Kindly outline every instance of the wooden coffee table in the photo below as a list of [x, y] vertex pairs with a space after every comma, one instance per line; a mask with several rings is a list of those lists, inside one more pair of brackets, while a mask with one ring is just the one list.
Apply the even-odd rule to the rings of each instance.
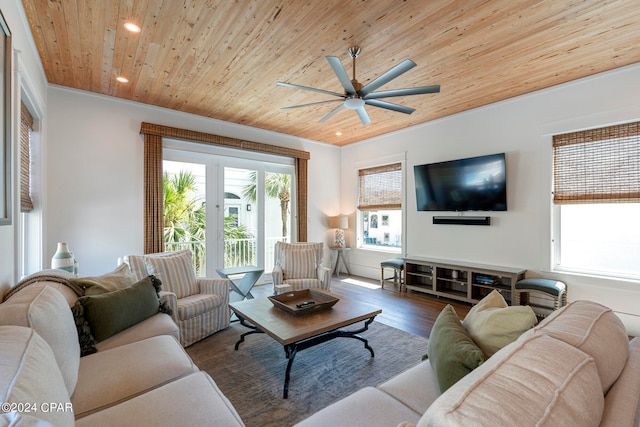
[[[230, 303], [229, 305], [239, 319], [241, 324], [251, 330], [242, 334], [235, 345], [235, 351], [248, 335], [256, 333], [265, 333], [284, 346], [285, 355], [288, 360], [285, 376], [283, 392], [283, 398], [287, 399], [291, 367], [296, 355], [300, 351], [339, 337], [353, 338], [361, 341], [374, 358], [374, 352], [367, 340], [358, 334], [368, 330], [368, 326], [381, 311], [368, 305], [340, 297], [340, 301], [330, 308], [304, 315], [296, 316], [275, 307], [268, 298], [260, 298]], [[341, 330], [340, 328], [351, 325], [364, 320], [364, 324], [361, 328], [354, 330]]]

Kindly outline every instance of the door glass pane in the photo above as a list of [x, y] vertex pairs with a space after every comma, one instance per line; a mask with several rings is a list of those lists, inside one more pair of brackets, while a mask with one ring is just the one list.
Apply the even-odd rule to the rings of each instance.
[[270, 271], [273, 269], [274, 257], [274, 248], [277, 241], [291, 242], [291, 227], [292, 223], [291, 218], [291, 192], [292, 175], [284, 173], [266, 172], [264, 188], [265, 196], [265, 238], [266, 242], [265, 246], [265, 271]]
[[176, 251], [188, 249], [192, 251], [194, 265], [197, 276], [201, 277], [206, 275], [206, 246], [205, 242], [206, 222], [206, 205], [205, 201], [206, 187], [206, 166], [201, 164], [163, 160], [164, 214], [164, 239], [166, 251]]
[[257, 235], [258, 204], [256, 199], [258, 183], [258, 171], [238, 168], [224, 167], [224, 268], [257, 265], [257, 247], [256, 243]]

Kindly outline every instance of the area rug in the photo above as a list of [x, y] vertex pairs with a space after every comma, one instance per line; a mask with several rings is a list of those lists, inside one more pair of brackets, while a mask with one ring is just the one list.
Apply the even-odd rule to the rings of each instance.
[[427, 347], [427, 339], [397, 329], [374, 321], [362, 335], [368, 340], [375, 353], [373, 359], [360, 341], [348, 338], [339, 338], [299, 352], [296, 356], [292, 367], [288, 400], [282, 397], [287, 360], [282, 346], [265, 334], [250, 334], [235, 352], [234, 345], [246, 328], [237, 323], [187, 348], [189, 354], [200, 369], [208, 372], [236, 409], [247, 427], [281, 427], [293, 425], [332, 403], [366, 386], [375, 386], [410, 367], [419, 363]]

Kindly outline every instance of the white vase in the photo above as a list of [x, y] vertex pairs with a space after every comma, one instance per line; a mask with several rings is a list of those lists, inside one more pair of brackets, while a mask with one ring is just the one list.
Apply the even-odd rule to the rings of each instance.
[[69, 250], [67, 242], [59, 242], [57, 245], [57, 249], [51, 260], [51, 269], [59, 269], [74, 273], [74, 260], [73, 256]]

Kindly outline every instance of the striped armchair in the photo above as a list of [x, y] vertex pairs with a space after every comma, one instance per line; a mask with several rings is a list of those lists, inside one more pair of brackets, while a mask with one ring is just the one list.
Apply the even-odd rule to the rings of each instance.
[[272, 274], [274, 286], [285, 284], [291, 286], [291, 290], [298, 290], [312, 288], [317, 288], [325, 290], [330, 290], [331, 277], [331, 269], [322, 266], [323, 252], [323, 243], [294, 243], [276, 242], [274, 254], [274, 266]]
[[142, 255], [131, 255], [123, 257], [122, 261], [128, 264], [131, 270], [139, 280], [151, 274], [159, 278], [162, 283], [160, 296], [171, 308], [173, 312], [172, 317], [180, 329], [180, 342], [185, 347], [229, 326], [230, 313], [228, 308], [230, 283], [228, 279], [216, 278], [197, 278], [192, 264], [192, 255], [190, 250], [170, 252]]

